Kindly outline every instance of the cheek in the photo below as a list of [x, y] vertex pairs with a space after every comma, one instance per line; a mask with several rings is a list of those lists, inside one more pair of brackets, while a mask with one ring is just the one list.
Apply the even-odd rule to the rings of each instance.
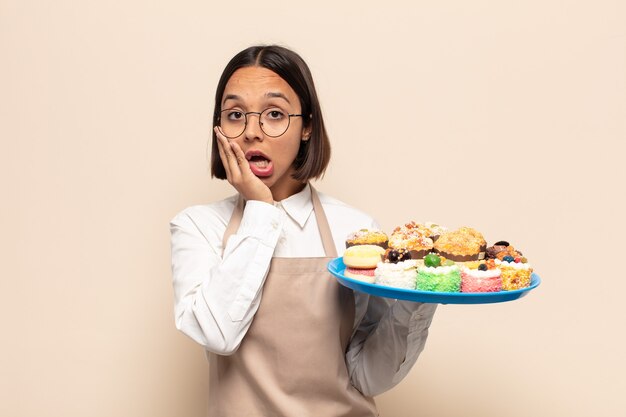
[[245, 141], [243, 138], [243, 135], [236, 138], [230, 139], [228, 139], [229, 144], [230, 143], [236, 143], [240, 148], [244, 149]]
[[298, 155], [300, 149], [301, 143], [301, 142], [299, 139], [298, 141], [290, 146], [289, 150], [289, 154], [292, 161], [292, 162], [295, 161], [295, 160]]
[[278, 152], [280, 152], [280, 159], [283, 164], [287, 165], [291, 165], [295, 160], [298, 154], [300, 146], [301, 141], [299, 137], [297, 138], [294, 137], [287, 141], [285, 140], [279, 148]]

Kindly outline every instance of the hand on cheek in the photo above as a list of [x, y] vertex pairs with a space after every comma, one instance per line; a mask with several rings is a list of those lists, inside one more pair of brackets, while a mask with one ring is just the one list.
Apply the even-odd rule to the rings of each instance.
[[222, 135], [216, 126], [215, 131], [217, 137], [219, 154], [225, 169], [228, 182], [247, 200], [254, 200], [263, 201], [272, 204], [273, 200], [271, 190], [257, 177], [252, 172], [244, 153], [237, 143], [230, 141]]

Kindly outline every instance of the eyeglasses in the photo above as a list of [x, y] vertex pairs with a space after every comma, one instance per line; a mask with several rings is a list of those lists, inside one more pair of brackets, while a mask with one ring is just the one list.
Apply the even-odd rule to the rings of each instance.
[[246, 112], [236, 109], [225, 109], [220, 112], [219, 125], [225, 137], [232, 139], [239, 136], [244, 133], [248, 122], [248, 115], [254, 114], [259, 116], [259, 125], [264, 134], [270, 137], [278, 137], [284, 134], [289, 127], [291, 117], [302, 117], [302, 114], [288, 114], [276, 108], [269, 108], [259, 112]]

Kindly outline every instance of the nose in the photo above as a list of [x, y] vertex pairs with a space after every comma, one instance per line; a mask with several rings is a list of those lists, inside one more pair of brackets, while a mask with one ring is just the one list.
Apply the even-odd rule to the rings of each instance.
[[[260, 126], [260, 121], [261, 113], [257, 112], [247, 112], [246, 115], [247, 121], [246, 126], [244, 132], [244, 140], [252, 141], [253, 140], [263, 140], [263, 132]], [[252, 118], [253, 115], [256, 118]]]

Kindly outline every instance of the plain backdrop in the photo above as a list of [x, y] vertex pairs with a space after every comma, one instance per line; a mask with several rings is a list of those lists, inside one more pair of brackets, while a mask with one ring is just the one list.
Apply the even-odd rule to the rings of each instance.
[[506, 239], [525, 252], [544, 283], [520, 301], [490, 305], [441, 305], [435, 315], [426, 349], [405, 381], [377, 399], [383, 417], [618, 416], [625, 410], [624, 205], [626, 118], [626, 3], [620, 0], [567, 1], [316, 1], [68, 1], [0, 0], [0, 68], [1, 296], [0, 415], [15, 417], [201, 417], [205, 410], [207, 367], [202, 348], [174, 329], [168, 221], [187, 205], [212, 202], [234, 193], [227, 183], [209, 178], [207, 151], [215, 86], [225, 63], [239, 50], [256, 43], [278, 43], [300, 52], [312, 69], [333, 145], [333, 157], [325, 178], [315, 184], [319, 189], [372, 214], [387, 232], [408, 220], [437, 222], [453, 228], [465, 225], [481, 230], [489, 242]]

